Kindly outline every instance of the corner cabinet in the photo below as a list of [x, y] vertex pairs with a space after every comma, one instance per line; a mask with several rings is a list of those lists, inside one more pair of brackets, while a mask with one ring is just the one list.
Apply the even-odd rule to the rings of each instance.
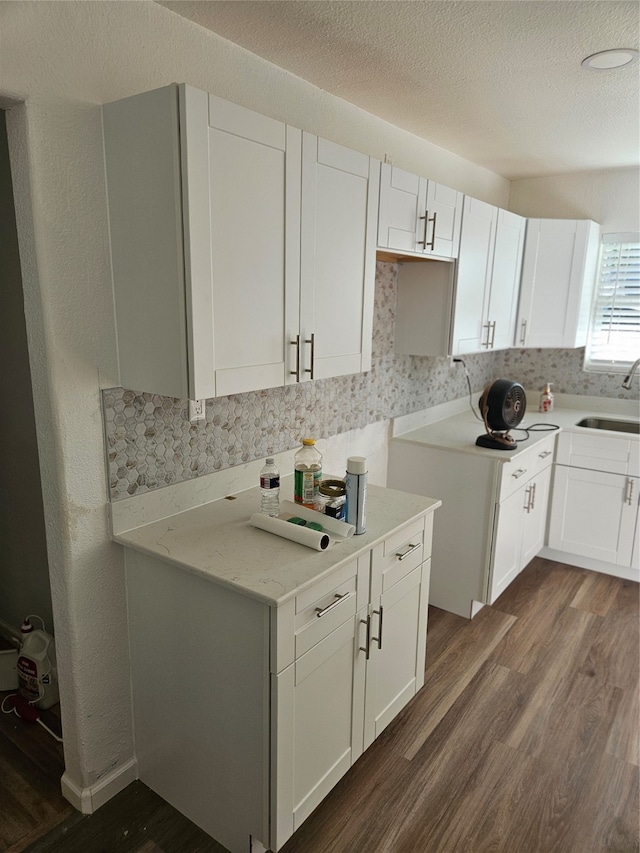
[[523, 347], [577, 348], [586, 344], [589, 315], [596, 275], [601, 226], [588, 220], [530, 219], [527, 223], [515, 346]]
[[[377, 161], [327, 142], [334, 156], [366, 162], [366, 168], [358, 165], [360, 181], [324, 181], [323, 142], [310, 136], [303, 149], [302, 131], [186, 85], [172, 85], [103, 106], [103, 117], [111, 247], [121, 385], [177, 398], [201, 399], [279, 386], [307, 379], [369, 369], [375, 258], [375, 212], [378, 192]], [[328, 227], [331, 211], [336, 220], [350, 214], [348, 237], [359, 240], [359, 263], [352, 263], [340, 278], [350, 329], [357, 328], [346, 343], [328, 325], [324, 314], [307, 306], [321, 304], [329, 270], [344, 263], [345, 252]], [[323, 254], [315, 269], [306, 261], [310, 248]], [[316, 145], [320, 166], [314, 175], [309, 151]]]
[[[268, 603], [227, 582], [216, 582], [170, 560], [166, 536], [182, 541], [187, 532], [163, 522], [164, 557], [126, 547], [127, 591], [136, 753], [139, 778], [233, 853], [280, 849], [345, 773], [424, 684], [433, 510], [405, 516], [394, 507], [395, 523], [380, 537], [370, 537], [371, 545], [340, 552], [341, 544], [322, 554], [288, 543], [250, 528], [240, 543], [216, 542], [224, 563], [241, 576], [248, 571], [259, 551], [278, 552], [285, 568], [283, 577], [302, 572], [309, 561], [318, 561], [323, 571], [278, 603]], [[240, 495], [236, 503], [207, 510], [208, 529], [237, 524], [238, 504], [247, 499]], [[186, 698], [177, 705], [167, 699], [167, 693]]]
[[453, 311], [453, 323], [451, 353], [455, 355], [507, 348], [513, 345], [526, 221], [523, 217], [472, 198], [465, 196]]
[[466, 196], [464, 200], [458, 264], [441, 260], [422, 264], [410, 262], [399, 265], [397, 299], [395, 349], [397, 353], [426, 356], [459, 355], [509, 347], [513, 345], [526, 220], [515, 214]]
[[449, 258], [458, 258], [463, 196], [460, 192], [430, 180], [412, 174], [384, 162], [381, 166], [380, 187], [380, 199], [378, 219], [378, 246], [383, 249], [391, 249], [402, 253]]

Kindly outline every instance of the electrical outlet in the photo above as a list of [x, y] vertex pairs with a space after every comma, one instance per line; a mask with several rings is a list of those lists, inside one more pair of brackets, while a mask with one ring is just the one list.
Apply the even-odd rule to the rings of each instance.
[[189, 421], [192, 423], [205, 419], [205, 399], [201, 400], [188, 400], [189, 406], [188, 412], [189, 414]]
[[392, 158], [390, 154], [386, 153], [385, 152], [384, 159], [385, 164], [392, 165]]

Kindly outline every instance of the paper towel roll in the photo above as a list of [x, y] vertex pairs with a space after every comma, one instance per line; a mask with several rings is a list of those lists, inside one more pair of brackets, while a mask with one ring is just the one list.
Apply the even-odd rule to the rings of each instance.
[[[345, 540], [354, 534], [355, 527], [343, 521], [339, 520], [287, 500], [280, 503], [280, 515], [277, 519], [261, 513], [256, 513], [250, 517], [250, 523], [258, 528], [317, 550], [326, 550], [332, 542], [337, 543]], [[291, 523], [286, 519], [297, 516], [308, 522], [315, 522], [322, 525], [323, 531], [317, 531], [310, 528]]]
[[262, 513], [256, 513], [250, 517], [250, 522], [253, 526], [292, 541], [320, 551], [328, 549], [330, 542], [330, 536], [325, 532], [317, 531], [307, 527], [294, 524], [280, 518], [271, 517]]

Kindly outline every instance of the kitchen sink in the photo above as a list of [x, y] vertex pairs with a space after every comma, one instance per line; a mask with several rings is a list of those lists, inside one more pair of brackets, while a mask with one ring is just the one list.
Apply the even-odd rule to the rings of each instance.
[[640, 422], [629, 420], [621, 420], [604, 417], [592, 416], [583, 418], [575, 426], [594, 429], [607, 430], [630, 433], [640, 434]]

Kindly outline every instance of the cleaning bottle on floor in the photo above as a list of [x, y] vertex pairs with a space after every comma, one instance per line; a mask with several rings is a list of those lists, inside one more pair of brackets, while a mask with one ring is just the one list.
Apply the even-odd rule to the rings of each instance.
[[34, 629], [30, 620], [35, 617], [27, 616], [21, 628], [23, 638], [17, 662], [18, 690], [20, 696], [28, 702], [43, 710], [48, 708], [59, 701], [59, 694], [55, 645], [53, 637], [44, 630], [44, 622], [40, 617], [36, 617], [42, 622], [42, 629]]

